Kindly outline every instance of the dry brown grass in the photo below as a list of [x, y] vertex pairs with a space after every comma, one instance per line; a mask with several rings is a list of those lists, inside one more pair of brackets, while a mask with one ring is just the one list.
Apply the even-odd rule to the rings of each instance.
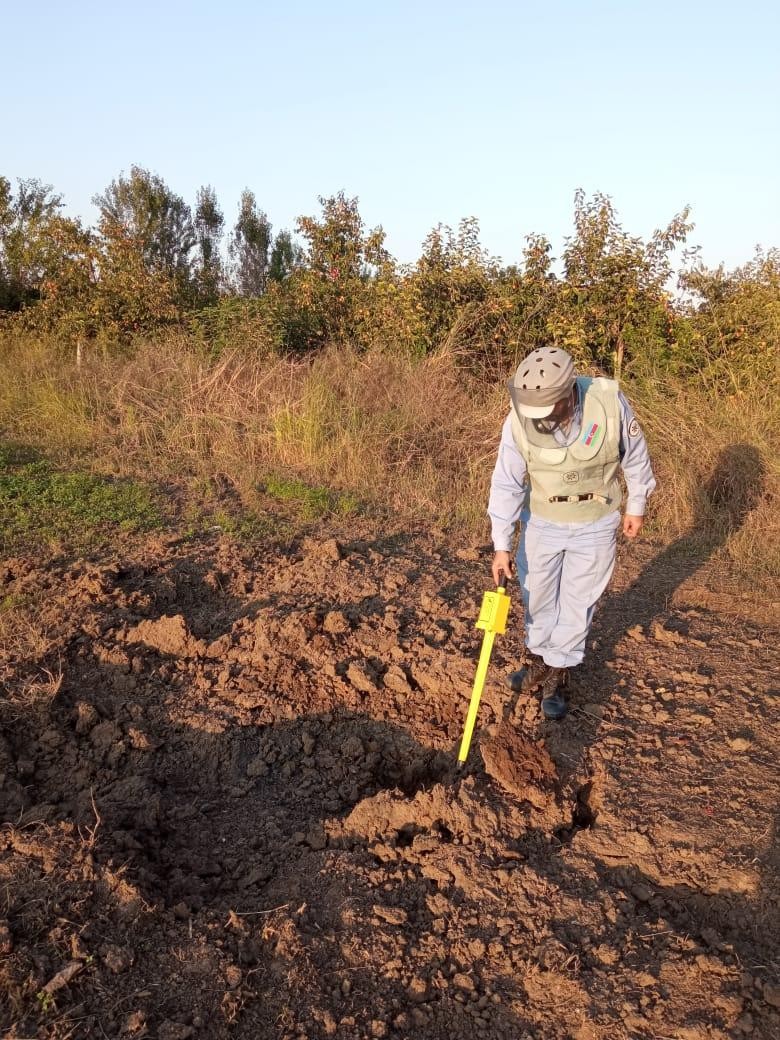
[[654, 528], [668, 540], [693, 532], [703, 548], [714, 547], [744, 575], [773, 582], [780, 574], [780, 415], [777, 388], [756, 383], [738, 393], [726, 395], [704, 385], [670, 386], [661, 379], [630, 390], [650, 443], [659, 488], [652, 500], [651, 514]]
[[[266, 476], [276, 474], [343, 491], [406, 516], [487, 539], [488, 528], [484, 515], [489, 479], [506, 404], [502, 380], [468, 372], [451, 351], [419, 359], [379, 351], [362, 355], [334, 347], [308, 359], [259, 357], [234, 350], [214, 360], [195, 349], [185, 338], [170, 337], [141, 346], [131, 357], [88, 357], [79, 369], [44, 342], [28, 341], [7, 345], [0, 361], [0, 419], [5, 437], [35, 446], [63, 464], [80, 463], [100, 473], [162, 479], [227, 477], [250, 506]], [[667, 388], [661, 378], [628, 389], [648, 434], [659, 482], [651, 513], [651, 530], [669, 540], [697, 530], [704, 545], [717, 545], [745, 574], [778, 575], [778, 416], [773, 390], [757, 386], [725, 398], [698, 384]]]

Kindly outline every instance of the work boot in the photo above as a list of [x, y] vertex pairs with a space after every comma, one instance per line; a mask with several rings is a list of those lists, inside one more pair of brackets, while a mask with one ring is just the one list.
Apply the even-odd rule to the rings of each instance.
[[559, 721], [567, 714], [567, 706], [564, 692], [568, 684], [568, 669], [550, 667], [541, 685], [541, 691], [542, 697], [541, 706], [544, 717], [549, 720]]
[[536, 689], [550, 670], [541, 657], [531, 653], [529, 663], [526, 667], [511, 673], [507, 678], [507, 683], [513, 692], [529, 692]]

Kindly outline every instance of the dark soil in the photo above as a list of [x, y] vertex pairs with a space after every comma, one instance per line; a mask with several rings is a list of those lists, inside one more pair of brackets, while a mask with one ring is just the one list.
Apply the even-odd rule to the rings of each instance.
[[717, 569], [677, 548], [626, 547], [595, 623], [589, 661], [573, 675], [570, 715], [559, 725], [542, 721], [536, 697], [511, 694], [502, 682], [522, 654], [522, 612], [515, 596], [508, 634], [498, 639], [468, 764], [461, 773], [454, 766], [481, 640], [474, 626], [489, 567], [488, 547], [454, 547], [427, 534], [334, 530], [294, 543], [243, 547], [225, 537], [129, 541], [101, 561], [17, 558], [0, 563], [2, 598], [25, 605], [0, 651], [3, 729], [0, 745], [0, 1026], [6, 1037], [309, 1038], [419, 1037], [590, 1040], [780, 1037], [778, 795], [777, 624], [748, 594], [722, 591]]

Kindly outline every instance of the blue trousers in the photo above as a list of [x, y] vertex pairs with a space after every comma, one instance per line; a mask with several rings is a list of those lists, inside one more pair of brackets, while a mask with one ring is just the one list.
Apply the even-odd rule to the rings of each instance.
[[593, 523], [574, 525], [555, 524], [532, 517], [523, 527], [516, 559], [525, 612], [525, 639], [529, 651], [543, 658], [546, 664], [555, 667], [570, 667], [582, 663], [587, 638], [596, 604], [606, 587], [614, 569], [617, 531], [620, 523], [620, 514], [615, 512]]

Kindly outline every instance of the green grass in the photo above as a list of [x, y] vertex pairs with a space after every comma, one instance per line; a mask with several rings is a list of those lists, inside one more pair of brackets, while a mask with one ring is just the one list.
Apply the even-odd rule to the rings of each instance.
[[309, 485], [297, 479], [284, 478], [273, 474], [266, 478], [264, 485], [268, 495], [280, 501], [294, 504], [302, 518], [311, 520], [333, 515], [348, 516], [358, 511], [359, 503], [356, 497], [347, 493], [335, 492], [325, 487]]
[[48, 461], [33, 457], [30, 452], [11, 445], [0, 445], [0, 551], [5, 552], [63, 541], [82, 548], [101, 542], [114, 530], [141, 531], [159, 527], [164, 519], [153, 491], [147, 486], [136, 481], [114, 480], [84, 472], [59, 472]]
[[212, 513], [202, 513], [199, 520], [201, 528], [210, 527], [217, 529], [241, 542], [255, 542], [280, 537], [289, 532], [283, 521], [279, 518], [256, 513], [249, 510], [234, 511], [225, 509], [220, 509]]

